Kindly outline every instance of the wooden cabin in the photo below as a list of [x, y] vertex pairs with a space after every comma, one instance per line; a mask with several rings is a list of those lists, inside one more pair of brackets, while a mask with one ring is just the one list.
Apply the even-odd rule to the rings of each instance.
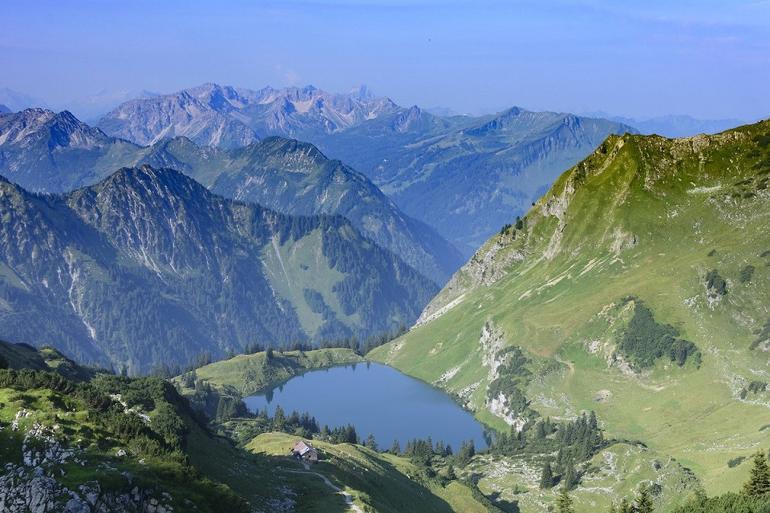
[[316, 449], [311, 445], [307, 442], [301, 440], [297, 441], [291, 451], [291, 455], [298, 459], [314, 463], [318, 461], [318, 453]]

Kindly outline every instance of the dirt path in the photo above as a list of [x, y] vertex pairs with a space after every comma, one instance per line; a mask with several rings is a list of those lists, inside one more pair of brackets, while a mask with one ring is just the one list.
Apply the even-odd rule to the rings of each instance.
[[350, 509], [357, 513], [364, 513], [362, 509], [357, 505], [353, 503], [353, 498], [352, 496], [335, 485], [325, 476], [319, 473], [310, 471], [310, 465], [303, 461], [303, 465], [306, 471], [290, 470], [284, 470], [287, 472], [311, 475], [321, 478], [326, 485], [336, 493], [342, 495], [346, 503]]

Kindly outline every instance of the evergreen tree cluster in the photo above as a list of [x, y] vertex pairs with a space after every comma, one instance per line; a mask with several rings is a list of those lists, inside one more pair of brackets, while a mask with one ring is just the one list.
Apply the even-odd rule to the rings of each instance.
[[336, 444], [343, 443], [359, 444], [359, 438], [354, 426], [350, 424], [343, 426], [339, 426], [331, 429], [326, 425], [321, 429], [319, 438]]
[[706, 286], [709, 291], [712, 291], [718, 295], [723, 296], [727, 294], [727, 284], [724, 278], [720, 276], [717, 270], [713, 269], [707, 273], [706, 278]]
[[601, 449], [607, 445], [594, 411], [586, 415], [585, 413], [573, 421], [554, 423], [549, 418], [540, 420], [532, 427], [519, 431], [513, 431], [509, 434], [500, 433], [491, 446], [490, 451], [495, 454], [510, 456], [530, 455], [543, 457], [544, 461], [541, 474], [540, 487], [546, 490], [561, 482], [569, 491], [579, 484], [580, 474], [576, 467], [589, 459]]
[[653, 313], [642, 301], [636, 298], [626, 298], [626, 302], [634, 300], [634, 310], [633, 315], [625, 332], [619, 343], [618, 348], [622, 354], [628, 358], [632, 364], [638, 368], [648, 368], [653, 366], [658, 358], [667, 357], [681, 367], [691, 358], [695, 362], [696, 366], [700, 366], [701, 356], [700, 350], [690, 341], [680, 338], [678, 330], [672, 326], [658, 323], [654, 318]]
[[131, 378], [106, 374], [101, 374], [85, 379], [68, 379], [57, 372], [45, 371], [0, 369], [0, 388], [9, 388], [19, 392], [46, 390], [53, 409], [61, 409], [61, 413], [76, 411], [87, 412], [87, 423], [80, 428], [78, 444], [104, 449], [114, 445], [125, 447], [130, 455], [140, 461], [147, 457], [166, 463], [157, 478], [165, 480], [184, 480], [186, 485], [198, 490], [205, 502], [197, 504], [207, 511], [221, 510], [236, 513], [251, 511], [246, 502], [226, 488], [205, 478], [190, 464], [187, 453], [188, 436], [192, 430], [209, 433], [204, 421], [197, 416], [183, 397], [179, 395], [171, 384], [157, 377]]
[[[434, 457], [445, 458], [450, 458], [451, 464], [462, 467], [466, 465], [475, 454], [475, 446], [472, 440], [467, 441], [462, 443], [460, 449], [457, 454], [454, 454], [451, 445], [447, 444], [442, 441], [433, 442], [431, 437], [424, 439], [413, 439], [408, 442], [402, 451], [399, 441], [395, 439], [388, 451], [392, 454], [408, 457], [416, 465], [422, 467], [431, 467]], [[454, 474], [454, 467], [452, 471]]]
[[[193, 411], [186, 400], [177, 394], [175, 389], [168, 383], [155, 377], [133, 379], [105, 374], [98, 375], [89, 381], [73, 381], [55, 372], [24, 369], [20, 370], [2, 369], [0, 373], [0, 388], [11, 388], [18, 391], [45, 389], [62, 395], [66, 402], [82, 403], [89, 412], [89, 421], [125, 444], [134, 453], [139, 455], [168, 457], [183, 463], [186, 459], [183, 453], [189, 428], [188, 422], [194, 422], [205, 430], [205, 424]], [[148, 425], [137, 412], [152, 412], [152, 421]], [[183, 417], [190, 419], [187, 423]]]

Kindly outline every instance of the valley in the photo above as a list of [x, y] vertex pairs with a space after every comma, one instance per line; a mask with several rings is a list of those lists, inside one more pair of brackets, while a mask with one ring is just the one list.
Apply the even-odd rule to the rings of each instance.
[[[545, 30], [560, 53], [539, 58], [559, 72], [526, 94], [496, 66], [494, 79], [483, 78], [483, 63], [510, 48], [468, 42], [451, 52], [432, 54], [448, 34], [419, 16], [424, 8], [376, 4], [377, 19], [408, 10], [421, 27], [399, 67], [418, 54], [457, 70], [469, 59], [480, 67], [412, 96], [403, 92], [421, 81], [417, 68], [401, 74], [392, 99], [361, 86], [342, 94], [298, 84], [299, 75], [279, 64], [283, 87], [246, 88], [208, 82], [180, 90], [180, 82], [201, 77], [189, 59], [262, 73], [275, 61], [318, 60], [338, 38], [352, 38], [330, 68], [334, 85], [366, 36], [353, 24], [322, 38], [333, 27], [317, 22], [312, 43], [287, 58], [261, 41], [237, 67], [239, 23], [248, 21], [246, 5], [193, 15], [204, 26], [229, 18], [226, 53], [186, 45], [184, 59], [163, 63], [176, 77], [164, 87], [127, 87], [66, 102], [89, 116], [86, 123], [67, 110], [53, 111], [34, 96], [0, 87], [0, 511], [14, 513], [424, 513], [769, 513], [770, 498], [770, 120], [736, 126], [750, 117], [712, 86], [738, 72], [724, 68], [674, 103], [673, 71], [640, 93], [641, 72], [614, 73], [661, 44], [674, 17], [624, 16], [611, 45], [592, 46], [590, 54], [606, 57], [595, 77], [572, 61], [571, 43], [598, 29], [573, 30], [585, 22], [583, 8], [562, 31]], [[586, 86], [612, 110], [648, 101], [632, 118], [510, 105], [580, 107]], [[451, 93], [476, 106], [465, 111], [412, 105], [412, 97], [440, 106], [443, 97], [477, 73], [486, 83]], [[184, 39], [185, 15], [162, 29], [114, 34], [140, 47], [161, 33]], [[305, 23], [288, 3], [262, 13], [274, 23]], [[384, 60], [413, 20], [405, 17], [377, 47]], [[490, 109], [484, 97], [502, 82], [512, 89], [506, 106]], [[700, 117], [662, 112], [692, 100], [704, 104]], [[708, 45], [742, 44], [724, 24]], [[674, 37], [683, 48], [702, 24], [706, 17]], [[326, 7], [330, 18], [359, 8], [345, 2]], [[644, 52], [622, 52], [620, 39], [650, 45]], [[148, 24], [161, 19], [159, 5], [140, 11]], [[484, 36], [505, 39], [517, 32], [501, 25]], [[512, 74], [522, 84], [533, 79], [529, 63]], [[626, 32], [640, 18], [655, 18], [655, 27]], [[534, 57], [545, 48], [529, 44], [515, 47]], [[296, 32], [288, 29], [280, 38], [290, 52]], [[611, 18], [615, 11], [593, 3], [590, 10]], [[463, 38], [477, 20], [461, 16]], [[156, 58], [168, 43], [146, 48]]]

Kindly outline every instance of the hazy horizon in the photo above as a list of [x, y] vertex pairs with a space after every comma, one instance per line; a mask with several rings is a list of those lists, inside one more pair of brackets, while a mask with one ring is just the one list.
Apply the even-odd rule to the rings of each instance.
[[6, 22], [0, 40], [1, 86], [42, 99], [49, 107], [85, 111], [88, 100], [105, 102], [140, 90], [167, 93], [209, 82], [254, 89], [309, 84], [333, 92], [344, 92], [359, 84], [367, 84], [376, 94], [389, 97], [400, 104], [447, 108], [459, 113], [489, 113], [515, 105], [530, 109], [581, 113], [602, 111], [612, 115], [642, 118], [683, 114], [699, 118], [752, 120], [770, 114], [770, 99], [763, 91], [770, 74], [770, 1], [712, 2], [634, 2], [621, 6], [603, 0], [559, 0], [548, 4], [525, 1], [483, 3], [385, 0], [347, 1], [224, 2], [217, 10], [198, 2], [165, 2], [160, 5], [143, 0], [129, 4], [85, 1], [27, 3], [13, 0], [0, 4], [0, 14]]

